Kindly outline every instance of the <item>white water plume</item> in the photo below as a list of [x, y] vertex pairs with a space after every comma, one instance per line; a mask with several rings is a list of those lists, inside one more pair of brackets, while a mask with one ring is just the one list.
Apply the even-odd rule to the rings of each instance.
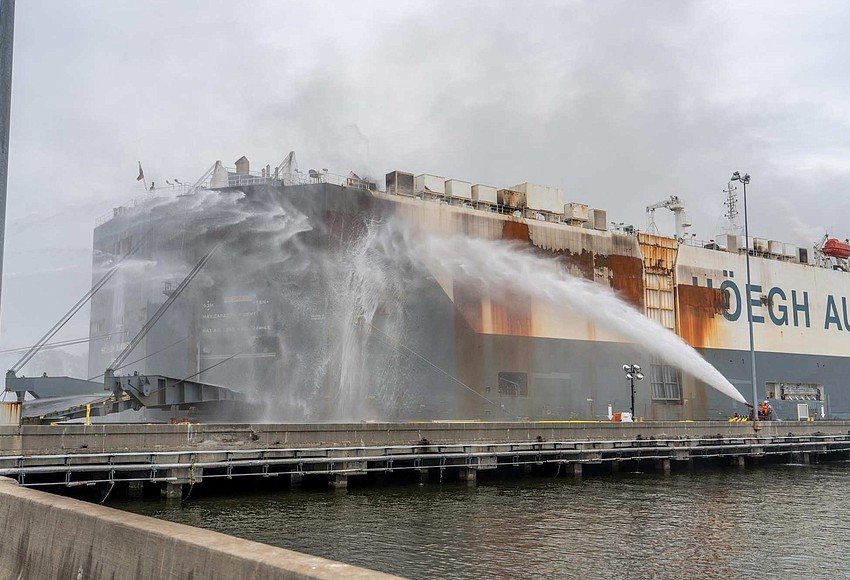
[[[239, 192], [199, 195], [149, 207], [140, 231], [150, 229], [156, 244], [129, 260], [104, 307], [128, 337], [143, 320], [144, 307], [163, 302], [162, 284], [180, 280], [201, 251], [216, 240], [227, 239], [224, 246], [155, 330], [154, 344], [170, 342], [193, 323], [199, 330], [197, 338], [144, 362], [149, 368], [182, 377], [204, 369], [201, 380], [234, 387], [263, 405], [265, 420], [324, 420], [399, 419], [477, 413], [483, 399], [487, 410], [524, 416], [541, 410], [511, 411], [486, 398], [494, 362], [462, 360], [464, 336], [455, 334], [456, 307], [435, 281], [437, 271], [450, 272], [455, 282], [478, 288], [497, 301], [532, 300], [556, 308], [567, 307], [708, 384], [737, 401], [746, 400], [717, 370], [678, 337], [618, 298], [609, 288], [569, 275], [560, 259], [540, 256], [509, 243], [462, 236], [417, 235], [404, 220], [376, 214], [375, 208], [353, 212], [354, 219], [333, 221], [324, 216], [321, 197], [301, 200], [297, 206], [267, 190], [256, 190], [248, 197]], [[243, 352], [222, 366], [217, 362]]]
[[359, 240], [344, 252], [332, 284], [334, 289], [331, 307], [328, 312], [331, 316], [331, 324], [336, 326], [335, 337], [331, 345], [330, 354], [338, 368], [337, 416], [362, 417], [379, 416], [387, 411], [375, 407], [369, 400], [381, 401], [383, 407], [389, 401], [398, 400], [398, 393], [390, 392], [397, 386], [396, 381], [388, 380], [385, 375], [398, 367], [398, 352], [385, 350], [378, 361], [374, 352], [370, 352], [367, 339], [371, 334], [377, 317], [381, 317], [383, 338], [394, 344], [402, 341], [403, 295], [407, 284], [401, 273], [404, 269], [387, 264], [387, 257], [375, 242], [382, 233], [381, 225], [368, 222], [366, 231]]
[[720, 372], [677, 335], [650, 319], [616, 296], [613, 291], [587, 280], [570, 275], [555, 260], [538, 257], [512, 244], [500, 241], [491, 241], [463, 236], [443, 237], [427, 235], [415, 240], [408, 239], [405, 245], [416, 248], [416, 254], [433, 261], [448, 269], [461, 272], [470, 279], [482, 284], [487, 291], [497, 294], [507, 291], [518, 292], [557, 307], [566, 305], [599, 325], [632, 341], [639, 347], [702, 381], [738, 402], [746, 403], [746, 399]]

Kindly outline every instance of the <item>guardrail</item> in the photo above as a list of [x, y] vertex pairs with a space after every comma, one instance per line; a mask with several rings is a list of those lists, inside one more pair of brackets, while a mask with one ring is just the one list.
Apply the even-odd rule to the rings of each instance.
[[[78, 453], [24, 456], [16, 455], [0, 456], [0, 475], [16, 477], [20, 485], [36, 487], [85, 485], [135, 481], [193, 483], [204, 478], [228, 478], [252, 476], [305, 475], [355, 475], [377, 472], [438, 470], [441, 477], [444, 470], [452, 468], [493, 469], [502, 466], [557, 464], [595, 464], [628, 461], [662, 460], [685, 461], [694, 459], [760, 457], [806, 453], [827, 454], [850, 452], [850, 434], [849, 435], [769, 436], [680, 438], [498, 443], [427, 444], [342, 447], [234, 450], [186, 450], [151, 452]], [[27, 482], [27, 476], [42, 476], [40, 481]]]

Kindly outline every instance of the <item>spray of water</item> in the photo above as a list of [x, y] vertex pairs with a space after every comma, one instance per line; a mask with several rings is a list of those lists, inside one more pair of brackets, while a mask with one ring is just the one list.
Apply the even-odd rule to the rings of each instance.
[[646, 351], [702, 381], [738, 402], [746, 403], [745, 398], [721, 373], [678, 336], [647, 317], [616, 296], [613, 291], [587, 280], [570, 275], [554, 260], [539, 257], [522, 248], [510, 243], [459, 236], [446, 237], [427, 235], [414, 239], [410, 233], [402, 233], [405, 244], [385, 245], [385, 249], [397, 253], [415, 248], [415, 254], [480, 284], [492, 295], [518, 294], [558, 307], [568, 306], [600, 326], [621, 335]]
[[404, 275], [404, 266], [388, 261], [379, 241], [384, 235], [384, 229], [379, 223], [369, 222], [364, 234], [354, 244], [340, 252], [340, 256], [325, 255], [322, 259], [333, 266], [327, 280], [332, 289], [330, 303], [327, 309], [327, 320], [333, 331], [329, 353], [329, 366], [336, 370], [333, 379], [337, 399], [334, 416], [350, 418], [376, 418], [387, 415], [387, 410], [403, 406], [404, 390], [398, 376], [399, 366], [399, 352], [391, 349], [376, 349], [370, 338], [375, 324], [381, 324], [382, 339], [393, 345], [404, 342], [404, 326], [403, 298], [412, 281]]
[[[194, 372], [220, 357], [248, 350], [251, 357], [238, 357], [202, 376], [202, 380], [234, 387], [264, 404], [265, 420], [344, 420], [405, 418], [430, 405], [429, 392], [411, 393], [410, 373], [444, 373], [405, 347], [419, 329], [408, 328], [406, 309], [437, 269], [451, 273], [457, 282], [474, 284], [495, 299], [524, 299], [559, 308], [566, 306], [742, 403], [746, 399], [712, 366], [674, 334], [638, 312], [606, 288], [569, 274], [557, 260], [542, 258], [512, 244], [463, 236], [443, 236], [419, 233], [400, 218], [373, 221], [374, 207], [357, 216], [344, 234], [328, 232], [329, 222], [322, 212], [294, 206], [275, 191], [256, 190], [249, 199], [240, 192], [208, 193], [149, 205], [139, 220], [140, 229], [155, 231], [156, 247], [129, 262], [111, 295], [105, 295], [114, 320], [123, 321], [128, 313], [162, 302], [161, 283], [181, 278], [194, 261], [194, 254], [224, 236], [229, 240], [173, 310], [158, 325], [162, 343], [184, 335], [200, 303], [202, 332], [196, 345], [197, 359], [180, 351], [187, 343], [145, 362], [158, 372], [178, 376]], [[124, 330], [131, 337], [144, 318], [138, 315]], [[257, 339], [274, 341], [265, 352]], [[465, 385], [450, 381], [458, 391]]]

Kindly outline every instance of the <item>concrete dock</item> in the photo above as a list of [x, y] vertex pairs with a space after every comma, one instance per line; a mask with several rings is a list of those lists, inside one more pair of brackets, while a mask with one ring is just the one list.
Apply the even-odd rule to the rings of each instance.
[[256, 477], [285, 479], [294, 488], [306, 480], [335, 489], [346, 489], [352, 480], [378, 482], [386, 475], [406, 472], [412, 480], [459, 480], [474, 485], [479, 477], [501, 470], [521, 474], [550, 467], [558, 473], [580, 478], [587, 469], [617, 471], [626, 463], [665, 471], [718, 463], [743, 466], [772, 461], [809, 462], [848, 458], [850, 451], [850, 421], [801, 422], [644, 422], [632, 423], [543, 421], [539, 422], [451, 422], [307, 424], [121, 424], [0, 427], [0, 475], [14, 478], [25, 487], [116, 486], [157, 486], [164, 497], [179, 499], [190, 486], [212, 480]]
[[4, 548], [0, 553], [0, 579], [40, 578], [111, 578], [115, 580], [133, 580], [147, 578], [218, 578], [289, 579], [293, 580], [349, 578], [363, 580], [391, 580], [395, 576], [230, 536], [212, 531], [160, 520], [21, 487], [12, 480], [0, 477], [0, 518], [4, 532]]

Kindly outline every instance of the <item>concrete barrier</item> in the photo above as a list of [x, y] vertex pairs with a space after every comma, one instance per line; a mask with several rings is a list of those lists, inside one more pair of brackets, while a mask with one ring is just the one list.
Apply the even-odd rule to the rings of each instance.
[[127, 580], [153, 578], [299, 579], [390, 579], [394, 576], [229, 536], [224, 534], [129, 513], [17, 486], [13, 480], [0, 477], [0, 519], [3, 529], [3, 545], [0, 549], [0, 579], [99, 579]]
[[411, 445], [425, 439], [434, 444], [519, 442], [540, 440], [561, 441], [632, 439], [639, 435], [645, 438], [695, 438], [720, 435], [727, 437], [748, 437], [754, 434], [777, 436], [792, 432], [796, 435], [849, 433], [850, 425], [848, 421], [730, 423], [726, 422], [649, 422], [631, 423], [540, 421], [536, 422], [456, 422], [269, 424], [119, 424], [0, 427], [0, 457], [5, 456], [77, 453], [113, 453], [117, 452], [222, 449], [283, 449], [301, 447]]

